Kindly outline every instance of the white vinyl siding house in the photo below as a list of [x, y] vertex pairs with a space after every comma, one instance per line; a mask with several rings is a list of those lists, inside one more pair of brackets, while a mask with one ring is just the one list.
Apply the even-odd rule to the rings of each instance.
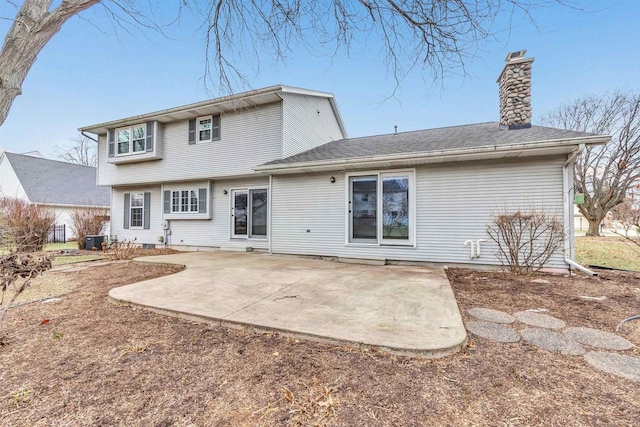
[[[111, 234], [119, 240], [135, 240], [139, 244], [163, 245], [186, 250], [204, 249], [261, 250], [274, 253], [479, 266], [498, 265], [491, 243], [483, 242], [481, 256], [471, 259], [466, 240], [481, 241], [488, 238], [486, 229], [491, 215], [502, 210], [541, 209], [564, 219], [567, 245], [552, 257], [550, 267], [567, 268], [572, 254], [572, 225], [565, 219], [572, 182], [565, 173], [573, 166], [568, 160], [581, 145], [603, 143], [608, 137], [528, 125], [512, 130], [501, 128], [496, 122], [349, 139], [332, 94], [282, 86], [275, 86], [217, 99], [81, 128], [99, 136], [98, 185], [112, 187]], [[137, 129], [140, 152], [124, 154], [125, 163], [115, 154], [116, 129]], [[145, 124], [145, 152], [142, 148], [142, 124]]]
[[[415, 244], [400, 244], [396, 241], [386, 242], [382, 238], [369, 242], [365, 239], [353, 239], [349, 227], [349, 178], [355, 176], [371, 177], [376, 175], [360, 170], [356, 176], [346, 171], [298, 175], [273, 176], [272, 215], [272, 250], [276, 253], [298, 254], [358, 258], [432, 262], [437, 263], [486, 265], [498, 263], [490, 243], [484, 243], [481, 258], [469, 259], [469, 249], [462, 244], [469, 239], [476, 241], [487, 238], [486, 228], [490, 215], [503, 209], [526, 209], [537, 206], [561, 216], [563, 200], [561, 168], [567, 157], [563, 156], [517, 159], [433, 164], [418, 166], [415, 171]], [[562, 254], [557, 254], [550, 263], [554, 267], [564, 267]], [[389, 171], [392, 176], [407, 175], [406, 171], [397, 172]], [[294, 213], [289, 212], [294, 205]]]

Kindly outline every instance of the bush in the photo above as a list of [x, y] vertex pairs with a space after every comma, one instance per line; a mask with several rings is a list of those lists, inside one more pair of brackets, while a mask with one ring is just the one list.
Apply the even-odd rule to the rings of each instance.
[[555, 215], [551, 215], [543, 211], [533, 210], [531, 212], [525, 213], [518, 211], [510, 213], [502, 212], [491, 216], [491, 222], [487, 227], [487, 231], [492, 241], [496, 243], [498, 250], [496, 255], [504, 269], [516, 274], [529, 274], [543, 268], [553, 254], [557, 252], [563, 244], [564, 235], [562, 221]]
[[86, 236], [97, 235], [102, 235], [105, 229], [108, 216], [108, 213], [106, 209], [89, 206], [72, 209], [71, 214], [70, 213], [71, 221], [70, 226], [76, 237], [79, 249], [85, 249], [86, 241]]
[[0, 202], [0, 209], [2, 217], [2, 225], [9, 240], [5, 243], [12, 245], [17, 252], [34, 252], [42, 250], [47, 240], [48, 235], [52, 226], [54, 225], [56, 218], [55, 212], [51, 209], [40, 205], [34, 205], [20, 199], [10, 198], [3, 198]]

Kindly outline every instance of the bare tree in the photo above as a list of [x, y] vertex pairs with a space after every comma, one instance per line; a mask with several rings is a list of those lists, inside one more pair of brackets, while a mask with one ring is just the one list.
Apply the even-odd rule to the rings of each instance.
[[599, 236], [600, 224], [610, 210], [624, 201], [628, 191], [638, 184], [640, 177], [640, 95], [617, 92], [611, 95], [583, 98], [558, 108], [540, 119], [540, 124], [591, 133], [612, 135], [611, 141], [604, 145], [588, 146], [581, 157], [575, 163], [574, 175], [575, 193], [584, 193], [584, 204], [578, 205], [580, 211], [590, 224], [586, 236]]
[[88, 138], [82, 135], [80, 135], [73, 139], [72, 140], [72, 145], [66, 148], [56, 147], [56, 151], [58, 158], [65, 162], [87, 166], [96, 167], [97, 165], [97, 144], [92, 141]]
[[[205, 68], [203, 77], [205, 88], [212, 84], [221, 92], [231, 92], [237, 84], [249, 87], [245, 72], [238, 67], [238, 59], [254, 59], [257, 70], [260, 56], [266, 54], [278, 61], [285, 61], [295, 49], [304, 48], [316, 54], [324, 54], [333, 59], [340, 51], [348, 56], [355, 40], [370, 40], [373, 45], [381, 46], [379, 54], [396, 83], [396, 89], [407, 74], [416, 69], [428, 72], [432, 80], [440, 80], [449, 70], [464, 74], [464, 61], [477, 53], [479, 42], [509, 28], [494, 28], [497, 17], [514, 18], [521, 15], [530, 20], [533, 8], [553, 4], [565, 4], [566, 0], [435, 0], [429, 1], [407, 0], [263, 0], [177, 0], [170, 3], [135, 0], [65, 0], [52, 9], [53, 0], [25, 0], [18, 11], [0, 52], [0, 126], [4, 122], [14, 99], [21, 94], [23, 82], [41, 50], [69, 18], [99, 3], [116, 31], [130, 32], [132, 28], [157, 31], [163, 34], [166, 29], [180, 23], [183, 12], [188, 10], [195, 20], [200, 19], [200, 28], [205, 34]], [[163, 22], [160, 16], [168, 14], [171, 18]]]

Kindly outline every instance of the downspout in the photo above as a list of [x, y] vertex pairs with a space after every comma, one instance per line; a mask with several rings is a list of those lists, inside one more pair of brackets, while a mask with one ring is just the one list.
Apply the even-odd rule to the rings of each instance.
[[81, 135], [97, 143], [98, 143], [98, 140], [86, 134], [85, 131], [81, 131]]
[[581, 155], [585, 148], [585, 143], [580, 143], [577, 149], [571, 153], [567, 160], [563, 165], [562, 171], [564, 200], [563, 207], [564, 237], [564, 261], [570, 266], [586, 273], [592, 276], [596, 276], [598, 274], [572, 260], [570, 238], [572, 237], [570, 234], [570, 222], [572, 219], [571, 210], [572, 206], [570, 195], [571, 190], [569, 187], [569, 166], [572, 165], [576, 158]]
[[269, 174], [269, 182], [268, 205], [268, 219], [269, 247], [268, 252], [271, 256], [272, 252], [272, 212], [273, 196], [272, 198], [273, 191], [272, 182], [273, 175]]

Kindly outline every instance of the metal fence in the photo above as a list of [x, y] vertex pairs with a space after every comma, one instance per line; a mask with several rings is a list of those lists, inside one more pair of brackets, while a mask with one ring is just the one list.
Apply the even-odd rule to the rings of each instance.
[[62, 224], [63, 225], [53, 225], [49, 231], [47, 238], [47, 244], [54, 243], [66, 243], [66, 225]]

